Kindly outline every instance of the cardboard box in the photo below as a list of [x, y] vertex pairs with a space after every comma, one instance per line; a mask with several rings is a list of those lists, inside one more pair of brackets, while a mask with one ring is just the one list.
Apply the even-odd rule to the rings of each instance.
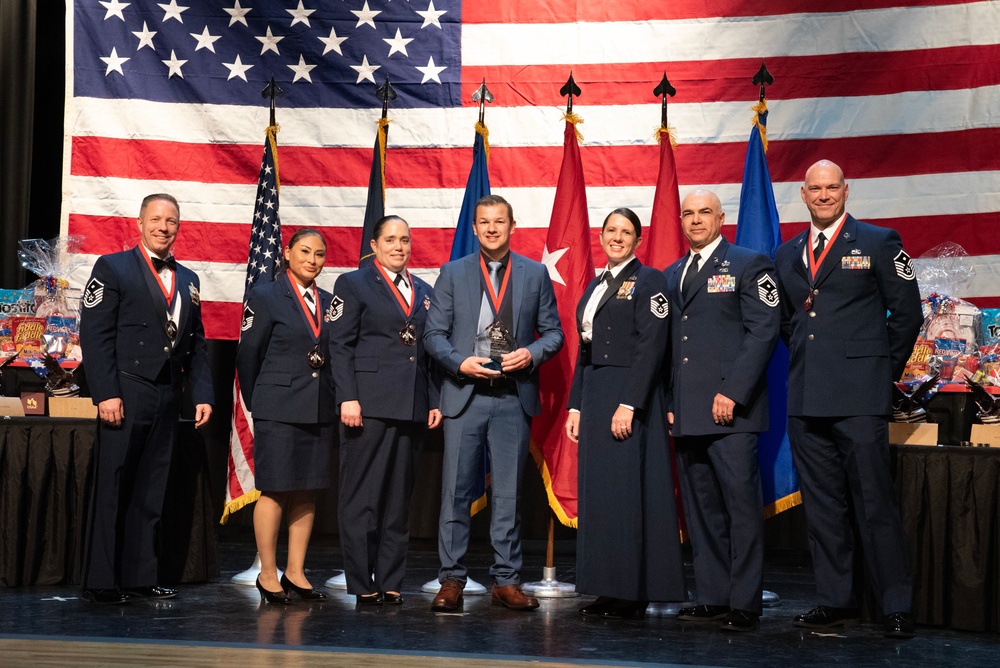
[[972, 424], [970, 441], [974, 447], [981, 444], [985, 444], [991, 447], [1000, 447], [1000, 425], [992, 425]]
[[18, 397], [6, 397], [0, 396], [0, 416], [19, 417], [24, 417], [24, 410], [21, 401]]
[[44, 391], [28, 391], [19, 393], [25, 415], [35, 415], [44, 416], [46, 413], [46, 396]]
[[98, 414], [97, 407], [90, 398], [66, 397], [51, 397], [49, 400], [49, 416], [54, 417], [77, 418], [96, 418]]
[[927, 445], [934, 446], [938, 445], [938, 424], [932, 423], [901, 423], [889, 422], [889, 443], [903, 445]]

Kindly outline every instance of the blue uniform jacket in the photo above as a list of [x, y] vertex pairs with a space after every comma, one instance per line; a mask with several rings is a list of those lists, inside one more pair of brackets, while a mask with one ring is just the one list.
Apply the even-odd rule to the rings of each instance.
[[[473, 395], [474, 383], [457, 375], [463, 360], [475, 354], [474, 346], [482, 297], [480, 256], [478, 252], [443, 265], [435, 286], [423, 341], [429, 353], [446, 373], [442, 380], [441, 411], [445, 417], [456, 417], [465, 407]], [[545, 265], [511, 252], [508, 268], [513, 271], [510, 281], [513, 315], [512, 333], [518, 347], [525, 347], [532, 355], [532, 367], [516, 374], [518, 395], [523, 408], [531, 417], [542, 412], [539, 391], [538, 367], [561, 349], [564, 339], [552, 285]]]
[[[708, 258], [697, 276], [689, 298], [685, 301], [679, 291], [687, 254], [665, 270], [671, 302], [672, 362], [668, 409], [674, 412], [673, 434], [678, 437], [743, 432], [759, 432], [767, 429], [769, 416], [766, 383], [766, 369], [780, 333], [779, 293], [773, 265], [767, 256], [729, 243], [724, 237], [712, 257]], [[716, 394], [722, 394], [737, 403], [732, 424], [719, 426], [712, 419], [712, 407]]]
[[334, 291], [334, 301], [337, 305], [332, 327], [332, 363], [338, 405], [351, 400], [360, 401], [362, 415], [383, 419], [426, 422], [429, 410], [439, 406], [439, 389], [436, 376], [432, 371], [432, 361], [424, 350], [423, 337], [428, 310], [434, 293], [431, 287], [419, 277], [412, 276], [412, 314], [409, 321], [413, 324], [416, 340], [413, 346], [405, 345], [399, 335], [408, 320], [392, 289], [373, 262], [360, 269], [341, 275], [337, 280]]
[[319, 348], [326, 356], [326, 363], [316, 371], [309, 366], [307, 356], [316, 344], [289, 277], [283, 273], [273, 282], [260, 285], [252, 290], [245, 306], [236, 362], [237, 374], [244, 403], [251, 411], [253, 418], [289, 423], [308, 424], [332, 422], [336, 419], [330, 349], [331, 294], [318, 288], [321, 323]]
[[809, 271], [803, 262], [803, 249], [809, 245], [809, 229], [780, 246], [775, 261], [781, 292], [782, 336], [788, 343], [790, 354], [788, 415], [798, 416], [888, 415], [891, 411], [891, 383], [900, 377], [922, 323], [920, 296], [911, 261], [903, 249], [897, 231], [864, 223], [848, 215], [817, 274], [811, 310], [803, 308], [810, 291]]
[[182, 369], [189, 374], [189, 387], [194, 404], [214, 404], [214, 395], [201, 316], [198, 275], [178, 263], [174, 278], [175, 298], [181, 299], [176, 345], [172, 346], [166, 331], [168, 306], [156, 278], [138, 246], [130, 250], [103, 256], [97, 260], [85, 290], [80, 325], [80, 333], [90, 391], [95, 405], [109, 398], [122, 397], [118, 374], [129, 373], [152, 382], [158, 377], [167, 361], [171, 364], [174, 378], [179, 378]]
[[[671, 305], [667, 296], [667, 285], [662, 273], [633, 259], [609, 284], [594, 317], [592, 342], [589, 346], [581, 341], [567, 408], [582, 410], [583, 374], [581, 367], [589, 363], [595, 366], [613, 366], [629, 368], [628, 381], [616, 403], [633, 407], [637, 411], [644, 411], [648, 406], [651, 392], [657, 383], [663, 382], [663, 362], [666, 356], [669, 333], [669, 313]], [[577, 331], [581, 333], [583, 312], [600, 279], [596, 277], [588, 286], [577, 307]]]

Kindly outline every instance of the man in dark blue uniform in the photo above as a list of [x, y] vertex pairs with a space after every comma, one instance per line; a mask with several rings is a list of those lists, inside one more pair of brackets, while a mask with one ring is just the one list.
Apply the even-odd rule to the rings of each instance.
[[143, 200], [137, 220], [141, 241], [134, 249], [99, 257], [84, 292], [81, 320], [81, 340], [91, 394], [100, 414], [95, 456], [95, 473], [88, 552], [83, 585], [83, 599], [97, 603], [124, 603], [132, 595], [147, 598], [168, 598], [176, 595], [176, 590], [158, 585], [156, 536], [171, 462], [182, 391], [182, 375], [187, 372], [197, 428], [209, 421], [214, 398], [200, 309], [199, 280], [194, 272], [176, 263], [170, 252], [180, 227], [179, 206], [174, 196], [154, 193]]
[[481, 251], [444, 265], [436, 284], [424, 338], [425, 347], [444, 372], [440, 406], [444, 419], [444, 451], [441, 513], [439, 522], [440, 590], [431, 607], [437, 611], [453, 611], [460, 607], [468, 572], [462, 561], [468, 545], [473, 488], [487, 444], [490, 459], [492, 496], [491, 539], [496, 561], [490, 571], [495, 580], [493, 603], [512, 609], [525, 610], [538, 608], [537, 600], [522, 593], [518, 585], [522, 561], [518, 504], [525, 460], [528, 456], [531, 417], [541, 412], [538, 367], [561, 349], [564, 339], [551, 281], [544, 265], [510, 252], [510, 238], [516, 224], [509, 204], [502, 197], [490, 195], [477, 202], [473, 227]]
[[854, 541], [849, 510], [852, 506], [868, 573], [885, 616], [885, 635], [906, 638], [914, 633], [910, 612], [912, 589], [904, 534], [889, 472], [887, 416], [891, 413], [891, 383], [901, 376], [922, 322], [920, 297], [911, 260], [903, 249], [898, 232], [857, 221], [845, 212], [848, 189], [841, 168], [823, 159], [809, 167], [800, 193], [811, 215], [811, 227], [782, 245], [777, 252], [776, 263], [781, 293], [782, 331], [790, 350], [788, 428], [794, 461], [799, 475], [820, 606], [794, 619], [796, 627], [825, 628], [858, 623], [858, 602], [854, 594]]
[[708, 190], [694, 190], [683, 199], [680, 222], [691, 251], [665, 270], [670, 288], [669, 299], [675, 306], [672, 312], [672, 366], [668, 415], [675, 441], [683, 503], [693, 551], [698, 605], [680, 610], [678, 618], [693, 622], [723, 620], [722, 630], [751, 631], [758, 628], [762, 604], [763, 568], [763, 520], [762, 493], [757, 461], [757, 434], [768, 428], [766, 368], [780, 332], [779, 296], [773, 266], [766, 256], [729, 243], [720, 233], [725, 218], [719, 198]]

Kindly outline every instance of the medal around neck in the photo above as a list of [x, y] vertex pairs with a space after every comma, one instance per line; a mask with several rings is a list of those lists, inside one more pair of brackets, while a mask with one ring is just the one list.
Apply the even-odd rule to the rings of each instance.
[[307, 362], [310, 368], [317, 370], [323, 367], [325, 363], [325, 355], [318, 344], [307, 354]]
[[416, 334], [415, 327], [412, 322], [407, 322], [399, 332], [399, 336], [402, 343], [407, 346], [414, 346], [416, 343]]

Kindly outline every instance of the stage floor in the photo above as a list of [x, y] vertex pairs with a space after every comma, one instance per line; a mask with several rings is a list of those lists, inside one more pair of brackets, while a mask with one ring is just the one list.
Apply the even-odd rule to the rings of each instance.
[[[253, 587], [230, 584], [229, 578], [251, 565], [255, 548], [245, 535], [236, 541], [222, 536], [219, 546], [220, 577], [208, 583], [182, 586], [178, 598], [156, 603], [139, 601], [119, 606], [93, 606], [80, 601], [75, 587], [27, 587], [0, 590], [0, 666], [184, 665], [294, 666], [494, 666], [533, 661], [551, 665], [583, 665], [816, 666], [996, 666], [1000, 661], [1000, 638], [995, 634], [973, 634], [920, 626], [915, 639], [898, 641], [882, 638], [879, 625], [867, 624], [833, 633], [816, 633], [791, 626], [792, 617], [813, 608], [813, 581], [809, 564], [801, 557], [769, 558], [765, 574], [765, 588], [781, 596], [781, 605], [765, 610], [758, 633], [725, 635], [713, 626], [684, 623], [674, 618], [678, 604], [652, 604], [645, 619], [613, 622], [580, 618], [576, 609], [591, 598], [543, 599], [539, 611], [521, 613], [490, 606], [490, 596], [467, 596], [461, 614], [440, 614], [430, 611], [432, 595], [419, 592], [422, 584], [436, 577], [437, 559], [429, 543], [412, 546], [404, 604], [356, 611], [353, 597], [340, 590], [326, 590], [331, 598], [321, 605], [266, 606]], [[314, 587], [339, 572], [340, 554], [335, 544], [313, 546], [307, 564]], [[527, 543], [524, 576], [527, 581], [541, 579], [544, 544]], [[486, 585], [490, 554], [483, 552], [470, 555], [470, 576]], [[570, 550], [555, 559], [559, 580], [573, 582], [573, 556]]]

